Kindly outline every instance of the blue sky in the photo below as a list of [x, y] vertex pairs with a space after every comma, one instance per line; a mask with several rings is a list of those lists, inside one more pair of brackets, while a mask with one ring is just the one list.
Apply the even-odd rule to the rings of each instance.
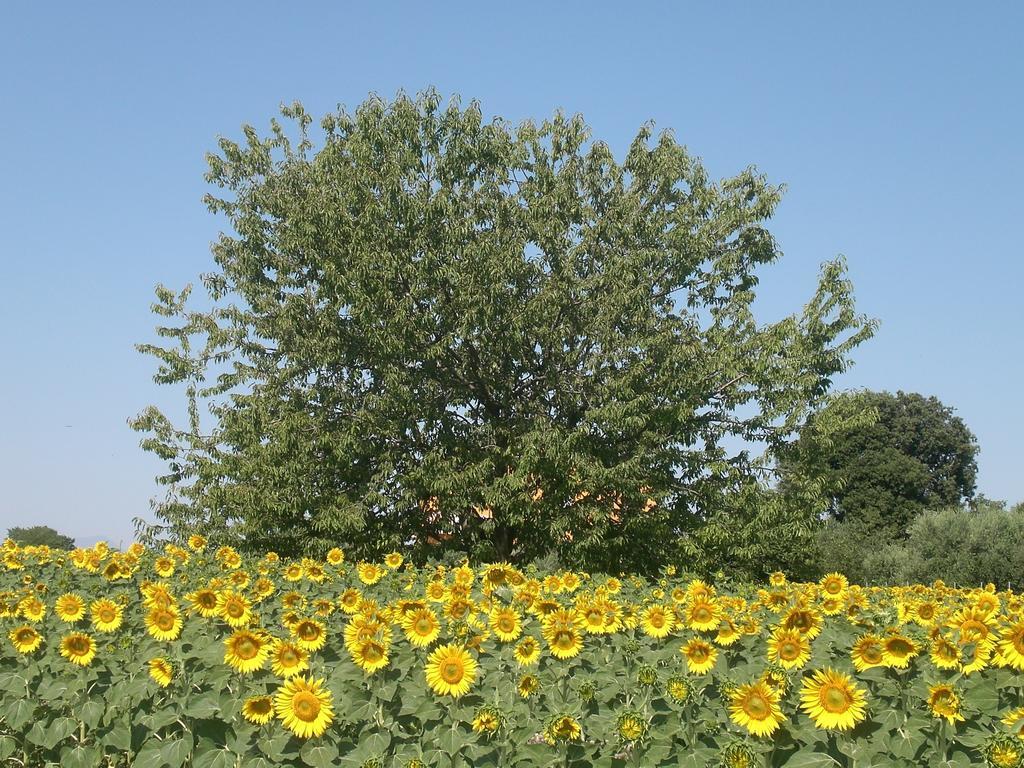
[[798, 309], [812, 294], [819, 263], [842, 252], [848, 260], [859, 309], [883, 322], [876, 337], [858, 349], [839, 386], [914, 391], [937, 396], [967, 422], [981, 444], [979, 490], [993, 498], [1024, 500], [1021, 406], [1024, 259], [1019, 231], [1024, 201], [1022, 3], [513, 3], [163, 3], [6, 3], [0, 33], [0, 138], [5, 151], [0, 186], [0, 247], [3, 428], [0, 432], [0, 535], [11, 525], [48, 524], [85, 542], [131, 540], [131, 518], [147, 514], [161, 462], [142, 451], [125, 421], [151, 402], [180, 413], [180, 397], [152, 383], [153, 361], [134, 352], [134, 343], [153, 339], [152, 290], [158, 281], [177, 289], [213, 266], [208, 246], [224, 225], [203, 207], [205, 156], [220, 135], [237, 138], [244, 122], [264, 130], [281, 103], [301, 100], [313, 115], [358, 104], [370, 94], [415, 93], [428, 86], [480, 100], [485, 113], [514, 120], [549, 117], [557, 108], [580, 113], [620, 157], [640, 125], [650, 119], [669, 129], [720, 178], [752, 164], [789, 189], [771, 226], [785, 255], [764, 272], [757, 306], [766, 322]]

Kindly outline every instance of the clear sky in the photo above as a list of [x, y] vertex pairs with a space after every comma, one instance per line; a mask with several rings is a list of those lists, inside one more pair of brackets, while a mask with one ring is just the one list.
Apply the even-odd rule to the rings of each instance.
[[237, 138], [244, 122], [265, 130], [281, 104], [300, 99], [316, 117], [342, 104], [353, 109], [373, 91], [390, 99], [401, 88], [412, 95], [428, 86], [480, 100], [485, 113], [513, 120], [579, 112], [620, 157], [643, 121], [669, 129], [720, 178], [752, 164], [789, 189], [772, 225], [785, 256], [763, 273], [758, 305], [766, 322], [798, 309], [813, 293], [819, 263], [840, 253], [847, 257], [859, 309], [883, 322], [876, 337], [858, 349], [839, 386], [914, 391], [937, 396], [967, 422], [981, 444], [979, 490], [993, 498], [1024, 500], [1022, 379], [1024, 171], [1024, 3], [909, 2], [799, 3], [389, 3], [5, 3], [0, 33], [0, 137], [4, 153], [0, 187], [0, 345], [2, 349], [0, 455], [0, 536], [11, 525], [48, 524], [88, 545], [99, 538], [128, 543], [132, 517], [147, 514], [161, 462], [141, 450], [126, 421], [150, 402], [180, 413], [180, 396], [151, 382], [155, 361], [134, 352], [133, 343], [153, 340], [152, 289], [159, 281], [177, 289], [213, 267], [208, 245], [224, 225], [202, 205], [204, 157], [220, 135]]

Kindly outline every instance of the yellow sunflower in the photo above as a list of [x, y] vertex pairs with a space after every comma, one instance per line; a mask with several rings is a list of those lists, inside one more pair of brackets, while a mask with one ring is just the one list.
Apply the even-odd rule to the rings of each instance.
[[449, 644], [437, 648], [429, 656], [426, 668], [427, 683], [434, 692], [440, 695], [450, 695], [456, 699], [468, 692], [476, 678], [477, 664], [471, 655], [461, 646]]
[[699, 638], [693, 638], [684, 645], [680, 650], [685, 657], [688, 669], [692, 674], [704, 674], [710, 671], [715, 665], [719, 650], [709, 643]]
[[961, 655], [960, 649], [948, 639], [942, 636], [936, 636], [933, 640], [930, 647], [929, 654], [933, 665], [940, 669], [947, 670], [957, 669], [960, 667]]
[[519, 642], [514, 651], [514, 655], [519, 666], [529, 666], [537, 663], [540, 655], [540, 647], [538, 641], [533, 636], [526, 636]]
[[747, 729], [755, 736], [769, 736], [776, 731], [784, 719], [779, 703], [781, 694], [762, 680], [749, 684], [737, 686], [730, 694], [728, 706], [730, 717], [737, 724]]
[[960, 711], [961, 702], [958, 694], [952, 686], [944, 683], [939, 683], [929, 687], [929, 694], [927, 702], [934, 718], [944, 718], [951, 725], [958, 721], [964, 721], [965, 719]]
[[896, 634], [885, 638], [883, 642], [883, 666], [901, 669], [906, 669], [909, 665], [911, 660], [918, 655], [919, 651], [915, 643], [909, 638], [902, 635]]
[[82, 619], [85, 614], [85, 604], [81, 597], [72, 593], [65, 593], [56, 600], [55, 607], [55, 611], [60, 619], [67, 623], [74, 623]]
[[258, 634], [246, 629], [240, 629], [224, 640], [225, 650], [224, 662], [242, 674], [253, 672], [263, 667], [270, 653], [271, 647], [270, 642]]
[[300, 738], [320, 737], [333, 721], [332, 694], [324, 686], [324, 680], [314, 680], [299, 676], [290, 679], [279, 688], [274, 698], [274, 710], [286, 728]]
[[218, 611], [218, 596], [215, 590], [208, 588], [201, 588], [185, 596], [190, 605], [190, 609], [194, 612], [205, 618], [211, 618], [217, 615]]
[[779, 664], [786, 669], [798, 669], [804, 666], [810, 658], [810, 641], [802, 634], [796, 631], [779, 628], [774, 631], [768, 640], [768, 659]]
[[148, 633], [154, 638], [161, 641], [171, 641], [177, 639], [180, 634], [183, 624], [181, 617], [176, 609], [168, 607], [155, 607], [149, 611], [145, 618], [145, 623]]
[[29, 596], [20, 601], [18, 607], [20, 614], [26, 619], [33, 622], [40, 622], [46, 613], [46, 604], [36, 596]]
[[304, 671], [308, 668], [308, 654], [295, 644], [284, 640], [277, 640], [273, 645], [271, 656], [272, 669], [275, 675], [285, 679]]
[[1004, 660], [1012, 667], [1018, 671], [1024, 671], [1024, 619], [1002, 630], [998, 644], [999, 650]]
[[224, 590], [217, 595], [217, 614], [230, 626], [236, 630], [247, 626], [253, 621], [253, 615], [249, 601], [242, 595], [232, 590]]
[[1001, 722], [1014, 732], [1022, 739], [1024, 739], [1024, 707], [1019, 707], [1009, 712], [1001, 721]]
[[365, 672], [371, 674], [386, 667], [390, 662], [388, 645], [377, 639], [370, 638], [362, 641], [349, 649], [355, 663]]
[[327, 636], [326, 629], [322, 623], [314, 619], [307, 618], [299, 621], [289, 628], [295, 637], [297, 646], [308, 652], [314, 652], [320, 650], [326, 644]]
[[640, 625], [643, 632], [648, 636], [658, 639], [668, 636], [675, 626], [675, 613], [664, 605], [654, 604], [643, 610], [640, 617]]
[[517, 692], [523, 699], [528, 698], [538, 691], [540, 687], [539, 679], [535, 675], [527, 674], [520, 677], [517, 686]]
[[173, 670], [169, 661], [162, 657], [157, 657], [149, 661], [149, 676], [162, 687], [166, 687], [170, 685], [173, 675]]
[[882, 638], [873, 634], [866, 634], [859, 637], [854, 643], [851, 649], [851, 658], [855, 668], [859, 673], [874, 667], [882, 666], [884, 662], [884, 649]]
[[409, 642], [416, 647], [423, 648], [428, 646], [436, 640], [440, 633], [440, 623], [434, 611], [426, 607], [421, 607], [412, 611], [403, 618], [402, 627]]
[[574, 716], [566, 714], [559, 714], [551, 719], [544, 730], [543, 737], [547, 743], [552, 745], [558, 742], [579, 741], [582, 737], [582, 729], [580, 723]]
[[395, 570], [399, 568], [405, 560], [402, 554], [398, 552], [392, 552], [385, 556], [385, 565], [390, 569]]
[[849, 583], [846, 577], [839, 573], [831, 573], [826, 575], [820, 580], [819, 585], [822, 591], [830, 598], [838, 598], [843, 597], [849, 587]]
[[385, 570], [375, 563], [361, 562], [356, 566], [357, 574], [361, 582], [369, 586], [375, 584], [381, 580], [385, 573]]
[[262, 725], [268, 723], [274, 715], [273, 700], [271, 696], [255, 696], [246, 699], [243, 705], [242, 712], [243, 717], [250, 722], [257, 725]]
[[499, 640], [503, 642], [512, 642], [518, 639], [522, 632], [521, 618], [518, 612], [510, 606], [504, 606], [493, 609], [490, 613], [489, 620], [491, 629]]
[[816, 609], [802, 605], [796, 605], [789, 610], [780, 625], [787, 629], [793, 629], [803, 634], [809, 639], [813, 639], [821, 633], [823, 625], [823, 619], [821, 613]]
[[89, 635], [75, 632], [68, 635], [63, 638], [60, 645], [60, 654], [69, 661], [80, 666], [88, 666], [92, 661], [96, 653], [95, 643]]
[[824, 729], [849, 730], [866, 717], [866, 693], [855, 684], [852, 678], [844, 673], [827, 668], [828, 669], [815, 671], [810, 677], [804, 678], [801, 693], [801, 707], [812, 719], [817, 727]]
[[716, 630], [721, 622], [722, 613], [721, 606], [717, 600], [711, 597], [697, 597], [692, 599], [686, 611], [686, 624], [689, 629], [700, 631], [711, 631]]
[[43, 636], [30, 625], [26, 624], [14, 628], [10, 631], [8, 636], [17, 651], [22, 654], [30, 654], [37, 650], [41, 645], [43, 641]]

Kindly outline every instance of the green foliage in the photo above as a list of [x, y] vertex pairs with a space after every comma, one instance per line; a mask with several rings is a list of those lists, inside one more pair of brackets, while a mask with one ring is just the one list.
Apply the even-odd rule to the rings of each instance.
[[464, 109], [431, 92], [387, 103], [378, 98], [322, 119], [322, 145], [314, 151], [310, 117], [298, 104], [282, 110], [299, 135], [296, 142], [276, 120], [265, 138], [246, 125], [242, 144], [223, 139], [207, 178], [224, 192], [207, 200], [234, 228], [212, 247], [218, 270], [203, 278], [213, 309], [189, 310], [189, 292], [158, 287], [154, 311], [168, 322], [156, 330], [169, 346], [138, 345], [160, 361], [156, 382], [185, 387], [190, 424], [178, 427], [153, 406], [130, 422], [147, 435], [142, 445], [168, 462], [168, 496], [154, 506], [162, 525], [142, 531], [149, 537], [204, 532], [214, 541], [290, 554], [319, 554], [340, 542], [359, 558], [409, 543], [419, 559], [441, 548], [524, 562], [554, 550], [562, 562], [604, 571], [645, 570], [757, 529], [759, 523], [734, 502], [765, 468], [735, 445], [745, 439], [777, 450], [819, 404], [855, 346], [873, 334], [874, 323], [856, 314], [841, 259], [823, 265], [817, 291], [800, 313], [763, 325], [751, 313], [759, 269], [781, 255], [765, 225], [782, 193], [752, 169], [716, 183], [672, 135], [643, 126], [620, 164], [579, 118], [558, 114], [542, 123], [485, 122], [477, 102]]
[[64, 550], [72, 550], [76, 546], [73, 538], [61, 534], [50, 526], [33, 526], [29, 527], [10, 527], [6, 537], [24, 546], [31, 545], [40, 546], [44, 545], [52, 548]]
[[799, 440], [782, 452], [781, 466], [788, 483], [815, 477], [829, 500], [828, 515], [835, 520], [852, 522], [855, 535], [903, 538], [910, 521], [924, 509], [958, 505], [972, 498], [975, 490], [977, 441], [962, 420], [936, 398], [913, 393], [857, 391], [838, 395], [827, 406], [814, 414], [802, 431]]
[[905, 541], [879, 539], [875, 533], [853, 522], [831, 523], [817, 536], [819, 572], [839, 570], [858, 582], [872, 584], [930, 583], [938, 578], [951, 585], [973, 587], [992, 582], [1002, 589], [1008, 585], [1019, 586], [1024, 568], [1024, 505], [1019, 504], [1008, 510], [1005, 504], [986, 501], [971, 508], [950, 508], [922, 513], [910, 523]]

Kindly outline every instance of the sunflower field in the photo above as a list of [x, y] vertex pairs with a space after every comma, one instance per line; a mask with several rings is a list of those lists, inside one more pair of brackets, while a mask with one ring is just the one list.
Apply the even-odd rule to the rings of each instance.
[[667, 570], [658, 581], [561, 571], [544, 573], [503, 564], [414, 567], [398, 552], [379, 562], [349, 563], [338, 548], [323, 560], [284, 561], [272, 552], [255, 561], [193, 535], [187, 547], [109, 549], [106, 545], [66, 552], [2, 543], [0, 575], [0, 764], [6, 766], [255, 768], [284, 765], [378, 768], [481, 766], [794, 766], [991, 766], [1018, 768], [1024, 764], [1024, 598], [992, 587], [957, 589], [941, 584], [863, 589], [832, 573], [817, 583], [793, 583], [775, 573], [766, 585], [714, 585]]

